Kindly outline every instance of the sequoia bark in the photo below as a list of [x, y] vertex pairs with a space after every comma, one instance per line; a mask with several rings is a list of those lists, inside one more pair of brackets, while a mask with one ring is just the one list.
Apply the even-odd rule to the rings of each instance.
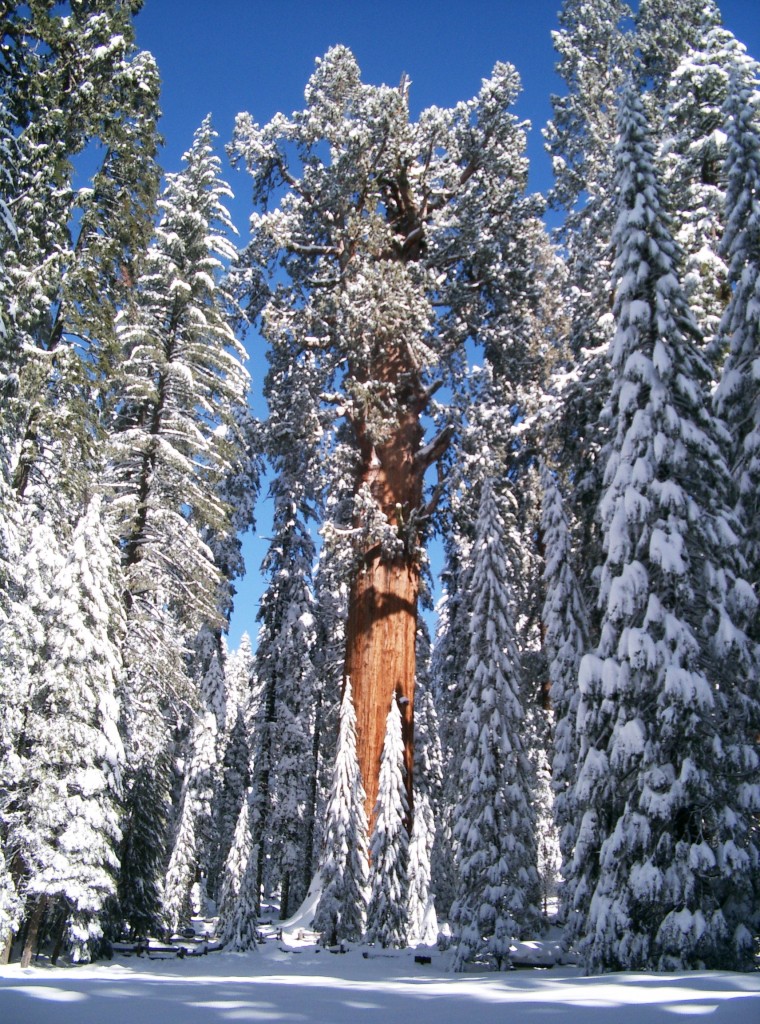
[[413, 367], [388, 345], [383, 347], [382, 365], [375, 366], [375, 379], [385, 380], [398, 397], [396, 422], [380, 442], [373, 443], [365, 422], [354, 423], [361, 457], [357, 488], [367, 487], [398, 539], [398, 550], [390, 552], [378, 543], [364, 551], [350, 594], [346, 641], [345, 676], [351, 679], [356, 716], [358, 762], [366, 795], [366, 809], [371, 835], [379, 783], [379, 772], [388, 712], [394, 695], [401, 710], [410, 828], [413, 809], [414, 703], [416, 660], [417, 609], [420, 583], [420, 568], [418, 555], [420, 515], [423, 511], [423, 481], [428, 466], [440, 455], [440, 447], [431, 444], [422, 451], [423, 431], [421, 416], [429, 400]]

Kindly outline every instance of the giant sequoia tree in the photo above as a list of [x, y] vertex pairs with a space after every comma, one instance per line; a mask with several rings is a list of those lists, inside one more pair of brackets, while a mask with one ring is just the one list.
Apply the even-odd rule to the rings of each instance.
[[[386, 712], [394, 692], [405, 699], [403, 728], [409, 796], [412, 784], [415, 647], [421, 543], [433, 503], [425, 496], [425, 474], [445, 450], [448, 434], [445, 424], [435, 438], [426, 438], [423, 419], [436, 389], [455, 368], [467, 337], [483, 343], [492, 362], [502, 365], [511, 343], [507, 328], [515, 292], [528, 283], [509, 278], [516, 251], [530, 236], [521, 227], [535, 224], [534, 206], [525, 197], [524, 131], [508, 109], [518, 90], [518, 76], [510, 65], [498, 64], [476, 98], [446, 111], [433, 107], [411, 122], [405, 78], [399, 88], [365, 86], [352, 53], [339, 45], [319, 61], [306, 89], [306, 107], [290, 117], [278, 115], [262, 129], [247, 114], [238, 117], [234, 149], [253, 175], [253, 202], [262, 212], [253, 217], [253, 237], [242, 264], [253, 315], [261, 310], [265, 335], [292, 338], [293, 365], [317, 361], [328, 402], [333, 396], [333, 420], [349, 423], [356, 455], [354, 539], [357, 556], [347, 623], [345, 675], [351, 679], [356, 709], [358, 755], [370, 814], [375, 803]], [[278, 289], [269, 295], [259, 269], [263, 264], [278, 272]]]

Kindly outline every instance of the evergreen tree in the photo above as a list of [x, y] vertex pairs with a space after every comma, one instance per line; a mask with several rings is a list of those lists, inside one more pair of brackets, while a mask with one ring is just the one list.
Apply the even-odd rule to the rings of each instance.
[[224, 719], [224, 676], [215, 635], [207, 628], [202, 630], [196, 646], [196, 655], [202, 674], [200, 685], [200, 707], [194, 717], [183, 776], [179, 808], [176, 819], [174, 843], [169, 861], [164, 888], [164, 915], [171, 931], [176, 932], [189, 921], [191, 909], [191, 892], [194, 885], [208, 878], [213, 849], [213, 806], [219, 783], [218, 763], [220, 750], [219, 735]]
[[748, 569], [748, 578], [757, 593], [760, 586], [760, 509], [757, 502], [760, 489], [760, 399], [758, 395], [757, 369], [760, 345], [760, 145], [760, 89], [757, 84], [760, 70], [755, 64], [754, 86], [737, 77], [732, 80], [727, 102], [728, 132], [726, 211], [726, 229], [723, 241], [723, 251], [728, 262], [731, 297], [720, 326], [720, 339], [728, 349], [728, 355], [715, 396], [716, 409], [725, 419], [731, 434], [730, 465], [738, 493], [737, 514], [743, 529], [744, 552]]
[[722, 28], [710, 17], [704, 17], [697, 35], [668, 80], [662, 132], [663, 182], [674, 227], [674, 237], [683, 255], [682, 281], [687, 300], [714, 361], [721, 356], [715, 337], [729, 294], [726, 265], [720, 251], [725, 221], [725, 177], [723, 168], [726, 152], [723, 109], [732, 75], [748, 72], [748, 61], [744, 49], [730, 32]]
[[166, 927], [163, 915], [162, 892], [167, 852], [167, 838], [170, 807], [170, 762], [162, 724], [153, 730], [154, 735], [143, 737], [137, 755], [133, 752], [125, 814], [122, 823], [123, 838], [119, 853], [120, 866], [117, 894], [121, 919], [128, 934], [135, 939], [163, 935]]
[[560, 29], [552, 35], [559, 59], [556, 70], [568, 88], [564, 96], [552, 96], [553, 117], [544, 132], [553, 165], [555, 182], [549, 194], [550, 205], [565, 212], [557, 234], [565, 255], [567, 273], [563, 294], [565, 299], [566, 365], [562, 367], [557, 413], [550, 428], [573, 489], [567, 497], [586, 557], [580, 567], [582, 588], [592, 608], [595, 585], [592, 572], [601, 560], [600, 539], [594, 516], [600, 493], [606, 435], [599, 415], [610, 385], [607, 352], [613, 329], [610, 313], [611, 234], [614, 221], [614, 168], [612, 155], [616, 136], [617, 94], [633, 61], [633, 44], [625, 25], [633, 12], [622, 0], [565, 0], [559, 15]]
[[356, 725], [350, 681], [347, 679], [340, 707], [340, 724], [331, 791], [327, 806], [323, 854], [320, 866], [322, 891], [313, 922], [314, 929], [321, 932], [328, 944], [333, 945], [342, 940], [360, 941], [364, 934], [368, 894], [368, 846], [367, 821], [364, 806], [365, 797], [356, 756]]
[[[9, 98], [18, 154], [14, 208], [17, 233], [5, 266], [17, 296], [12, 325], [14, 390], [0, 418], [14, 490], [43, 504], [62, 501], [61, 491], [81, 495], [82, 476], [97, 455], [94, 443], [103, 405], [104, 381], [113, 353], [115, 311], [125, 298], [134, 257], [143, 249], [150, 234], [159, 173], [156, 165], [158, 73], [150, 54], [135, 53], [132, 18], [138, 4], [107, 0], [95, 9], [89, 3], [14, 5], [6, 14], [7, 63], [3, 67], [4, 91]], [[104, 159], [87, 184], [79, 181], [75, 161], [84, 151], [95, 153], [99, 144]]]
[[351, 536], [355, 460], [350, 445], [338, 434], [335, 445], [325, 451], [325, 479], [332, 482], [324, 497], [321, 529], [322, 541], [314, 577], [316, 623], [314, 652], [315, 698], [313, 740], [313, 762], [315, 769], [308, 805], [314, 809], [312, 850], [321, 851], [326, 841], [327, 808], [330, 797], [338, 742], [345, 656], [346, 625], [351, 576], [354, 570], [354, 554]]
[[616, 332], [611, 358], [615, 376], [609, 409], [614, 432], [601, 507], [606, 556], [601, 585], [603, 627], [597, 652], [583, 657], [579, 680], [580, 764], [572, 800], [581, 819], [570, 875], [578, 917], [579, 946], [588, 969], [671, 969], [745, 966], [750, 962], [758, 857], [750, 830], [757, 799], [757, 756], [754, 746], [758, 717], [755, 661], [742, 626], [754, 613], [756, 597], [736, 572], [740, 562], [735, 521], [725, 503], [731, 486], [721, 447], [724, 434], [706, 407], [710, 373], [698, 347], [700, 340], [677, 277], [677, 252], [668, 229], [642, 104], [631, 88], [622, 103], [616, 160], [620, 211], [615, 232]]
[[[308, 525], [317, 518], [320, 471], [318, 464], [320, 425], [318, 389], [319, 377], [312, 371], [310, 355], [298, 356], [288, 330], [280, 331], [272, 322], [269, 372], [264, 386], [270, 412], [266, 427], [267, 451], [275, 474], [270, 487], [273, 506], [272, 540], [262, 568], [270, 580], [258, 613], [260, 627], [254, 670], [263, 699], [256, 727], [254, 762], [254, 817], [252, 828], [259, 844], [259, 885], [270, 891], [280, 887], [282, 917], [286, 919], [304, 898], [311, 883], [315, 808], [312, 781], [315, 775], [313, 735], [317, 701], [317, 681], [313, 662], [316, 637], [316, 611], [312, 581], [316, 547]], [[302, 364], [297, 372], [293, 364], [297, 359]]]
[[[448, 430], [426, 440], [423, 419], [439, 380], [450, 379], [463, 365], [462, 350], [467, 337], [482, 341], [495, 364], [523, 338], [498, 327], [512, 316], [510, 297], [523, 278], [511, 266], [536, 266], [530, 255], [539, 236], [536, 204], [525, 198], [524, 133], [509, 110], [519, 86], [514, 68], [500, 63], [475, 98], [448, 111], [431, 108], [410, 124], [406, 78], [399, 89], [362, 84], [354, 56], [344, 47], [334, 47], [319, 62], [306, 90], [306, 109], [290, 118], [279, 116], [262, 128], [245, 114], [238, 117], [234, 150], [252, 172], [257, 212], [243, 275], [253, 313], [263, 308], [264, 330], [287, 331], [294, 344], [293, 369], [313, 359], [323, 382], [319, 391], [333, 410], [334, 432], [346, 422], [357, 461], [353, 536], [357, 554], [347, 611], [345, 674], [351, 677], [357, 713], [358, 752], [371, 816], [376, 799], [385, 710], [397, 685], [408, 700], [404, 714], [407, 785], [412, 788], [412, 719], [417, 607], [421, 578], [420, 541], [432, 509], [425, 497], [425, 474], [447, 448]], [[261, 266], [273, 269], [279, 265], [285, 278], [268, 299], [262, 292]], [[275, 210], [267, 205], [282, 187], [286, 194]]]
[[[565, 861], [571, 858], [575, 843], [577, 818], [572, 803], [572, 785], [574, 781], [578, 755], [578, 745], [575, 721], [579, 697], [577, 680], [581, 659], [589, 648], [587, 614], [575, 564], [572, 536], [563, 505], [557, 478], [545, 463], [542, 469], [543, 502], [541, 520], [546, 557], [544, 574], [546, 593], [543, 616], [550, 685], [550, 698], [554, 721], [552, 784], [554, 792], [554, 817], [559, 833], [560, 850]], [[572, 895], [566, 884], [561, 890], [560, 918], [564, 920], [572, 903]]]
[[664, 101], [671, 77], [684, 56], [697, 47], [698, 41], [704, 32], [721, 25], [721, 15], [716, 0], [640, 0], [635, 20], [635, 35], [637, 50], [637, 75], [641, 84], [650, 86], [650, 94], [648, 111], [654, 122], [653, 129], [657, 127], [664, 108]]
[[[290, 898], [287, 890], [292, 882], [295, 909], [309, 887], [304, 864], [310, 863], [311, 850], [304, 850], [304, 815], [308, 804], [307, 790], [313, 773], [311, 735], [313, 720], [313, 667], [310, 660], [314, 642], [313, 599], [309, 588], [313, 554], [313, 540], [293, 514], [295, 503], [286, 491], [276, 511], [282, 526], [271, 552], [266, 564], [272, 574], [272, 582], [263, 597], [259, 617], [263, 623], [259, 633], [255, 667], [256, 678], [261, 690], [261, 703], [254, 727], [253, 754], [253, 832], [259, 845], [258, 890], [287, 882], [282, 914], [287, 917]], [[265, 879], [264, 868], [269, 860], [270, 875]]]
[[450, 526], [444, 530], [445, 561], [441, 577], [445, 592], [437, 608], [437, 633], [432, 656], [431, 669], [436, 706], [439, 715], [441, 752], [445, 769], [431, 867], [437, 912], [446, 919], [456, 895], [457, 875], [455, 860], [456, 843], [452, 817], [460, 795], [461, 762], [464, 755], [462, 711], [466, 697], [465, 681], [469, 646], [468, 624], [471, 611], [470, 600], [471, 561], [470, 554], [472, 543], [468, 528], [457, 512], [461, 513], [459, 488], [453, 488], [451, 497], [452, 513]]
[[253, 792], [249, 791], [239, 814], [232, 845], [226, 862], [222, 883], [219, 928], [220, 936], [225, 947], [233, 951], [247, 951], [255, 948], [258, 941], [258, 917], [261, 897], [259, 867], [258, 844], [251, 828], [253, 817]]
[[[54, 582], [51, 596], [44, 609], [44, 638], [39, 667], [33, 678], [24, 735], [24, 774], [8, 840], [23, 862], [24, 890], [37, 909], [56, 902], [64, 906], [64, 918], [73, 917], [75, 959], [89, 958], [87, 944], [103, 935], [99, 918], [107, 898], [114, 894], [119, 839], [119, 805], [124, 752], [118, 730], [118, 695], [122, 670], [120, 655], [122, 612], [116, 581], [117, 553], [102, 524], [100, 498], [94, 498], [74, 534], [68, 559]], [[27, 964], [36, 935], [29, 924], [24, 959]], [[30, 909], [30, 922], [38, 919], [34, 909]]]
[[369, 900], [367, 910], [367, 941], [380, 944], [384, 949], [390, 946], [401, 947], [406, 946], [408, 929], [407, 910], [408, 823], [409, 815], [405, 783], [401, 715], [398, 698], [394, 697], [388, 715], [380, 772], [378, 795], [374, 815], [375, 824], [370, 843]]
[[468, 960], [486, 953], [501, 971], [510, 965], [509, 950], [512, 940], [536, 924], [540, 913], [536, 905], [538, 888], [532, 795], [533, 784], [531, 767], [519, 737], [524, 716], [520, 698], [519, 660], [515, 644], [514, 601], [507, 579], [509, 563], [506, 527], [499, 510], [489, 478], [482, 481], [473, 552], [472, 594], [467, 697], [463, 712], [466, 748], [463, 764], [463, 792], [454, 814], [454, 833], [458, 843], [459, 888], [451, 916], [457, 942], [455, 968], [461, 971]]
[[18, 505], [10, 493], [7, 512], [0, 521], [8, 559], [8, 570], [4, 581], [7, 587], [4, 605], [0, 611], [0, 654], [3, 666], [3, 684], [0, 694], [0, 834], [6, 863], [21, 901], [20, 912], [35, 902], [26, 900], [25, 880], [28, 875], [25, 846], [19, 837], [29, 818], [29, 758], [33, 725], [32, 702], [44, 664], [47, 612], [56, 579], [64, 569], [65, 560], [56, 536], [48, 523], [39, 519], [35, 509]]
[[179, 634], [195, 636], [204, 625], [220, 625], [219, 598], [220, 572], [204, 539], [208, 532], [226, 529], [232, 511], [219, 499], [218, 488], [234, 455], [225, 438], [235, 410], [245, 399], [248, 377], [240, 361], [246, 357], [229, 324], [228, 297], [219, 280], [223, 260], [234, 258], [235, 251], [226, 234], [233, 229], [222, 200], [231, 193], [219, 176], [220, 161], [213, 153], [214, 132], [207, 118], [197, 132], [182, 172], [167, 176], [167, 185], [159, 204], [161, 216], [142, 276], [135, 283], [134, 302], [118, 319], [119, 337], [127, 355], [120, 369], [121, 396], [112, 423], [110, 460], [132, 621], [141, 613], [150, 618], [156, 592], [183, 615]]
[[251, 729], [258, 707], [252, 705], [254, 659], [249, 634], [243, 633], [238, 649], [229, 653], [224, 663], [225, 689], [225, 722], [222, 736], [221, 777], [214, 809], [214, 833], [215, 839], [213, 859], [209, 874], [209, 891], [217, 900], [221, 899], [221, 886], [226, 862], [232, 847], [237, 822], [250, 785], [250, 765], [251, 753], [249, 739]]
[[[219, 176], [220, 160], [212, 153], [214, 133], [207, 118], [196, 133], [182, 172], [167, 176], [154, 238], [134, 287], [131, 304], [117, 315], [117, 335], [124, 350], [111, 415], [109, 446], [109, 479], [125, 577], [127, 693], [124, 722], [129, 754], [128, 814], [149, 829], [163, 820], [167, 779], [160, 777], [169, 756], [171, 722], [183, 718], [183, 701], [198, 705], [197, 687], [190, 672], [187, 647], [205, 626], [218, 631], [224, 624], [222, 568], [216, 564], [210, 543], [231, 533], [231, 508], [220, 498], [220, 486], [232, 469], [237, 454], [230, 440], [237, 410], [244, 404], [248, 379], [240, 361], [245, 355], [230, 326], [228, 294], [220, 283], [223, 261], [234, 259], [235, 251], [227, 235], [233, 229], [222, 200], [231, 193]], [[121, 869], [128, 874], [130, 921], [155, 921], [152, 894], [144, 913], [137, 908], [139, 871], [125, 859], [138, 849], [129, 841]], [[154, 809], [133, 806], [138, 797], [160, 801]], [[155, 845], [162, 850], [166, 840], [155, 836]]]
[[250, 828], [251, 794], [248, 790], [240, 808], [232, 840], [222, 873], [219, 894], [219, 916], [218, 931], [222, 943], [233, 950], [253, 948], [256, 943], [257, 902], [251, 902], [252, 880], [255, 886], [255, 868], [250, 870], [248, 865], [257, 861]]
[[[415, 779], [413, 823], [409, 841], [408, 876], [408, 940], [410, 945], [420, 944], [431, 945], [437, 941], [438, 929], [432, 880], [433, 876], [432, 858], [436, 835], [436, 812], [440, 806], [443, 777], [442, 753], [438, 733], [438, 721], [432, 693], [428, 685], [422, 684], [418, 674], [417, 691], [417, 707], [415, 711], [415, 739], [417, 770]], [[418, 667], [424, 664], [418, 653]]]

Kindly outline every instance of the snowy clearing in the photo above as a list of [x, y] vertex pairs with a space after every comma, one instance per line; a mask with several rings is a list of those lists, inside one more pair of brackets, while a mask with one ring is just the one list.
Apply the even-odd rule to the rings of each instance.
[[464, 1022], [471, 1024], [533, 1020], [598, 1024], [654, 1024], [685, 1016], [707, 1017], [716, 1024], [757, 1024], [760, 1019], [760, 973], [622, 974], [583, 978], [579, 968], [521, 969], [505, 974], [454, 974], [446, 970], [452, 954], [420, 949], [431, 956], [431, 964], [416, 964], [414, 949], [391, 953], [356, 947], [341, 955], [314, 947], [270, 940], [251, 953], [218, 953], [183, 959], [120, 958], [111, 963], [75, 968], [20, 968], [16, 965], [0, 968], [0, 1020], [5, 1024], [134, 1024], [141, 1021], [162, 1024], [212, 1024], [236, 1021], [313, 1022], [317, 1024], [377, 1024]]

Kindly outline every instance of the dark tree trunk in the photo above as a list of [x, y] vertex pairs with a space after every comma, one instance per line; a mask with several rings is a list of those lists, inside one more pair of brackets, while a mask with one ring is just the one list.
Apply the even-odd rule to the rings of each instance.
[[21, 958], [20, 965], [23, 968], [29, 967], [33, 958], [37, 944], [40, 929], [45, 913], [48, 901], [48, 897], [42, 894], [35, 904], [28, 922], [26, 932]]
[[56, 923], [53, 929], [54, 939], [54, 944], [50, 962], [54, 966], [56, 965], [61, 953], [66, 935], [66, 927], [68, 916], [68, 908], [64, 905], [59, 907]]

